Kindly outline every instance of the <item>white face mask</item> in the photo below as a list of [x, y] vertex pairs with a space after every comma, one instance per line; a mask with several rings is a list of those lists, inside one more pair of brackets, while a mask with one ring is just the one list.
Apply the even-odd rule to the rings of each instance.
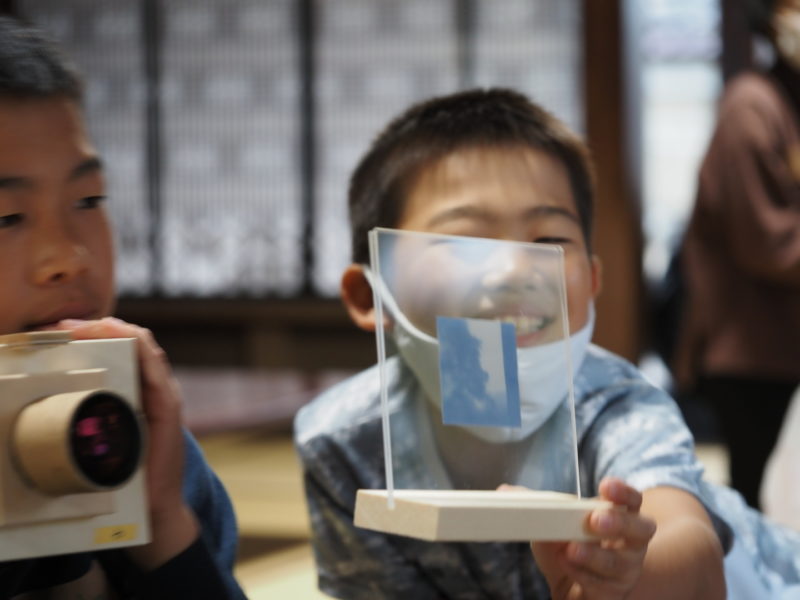
[[[542, 345], [517, 349], [517, 359], [521, 417], [521, 427], [495, 427], [459, 426], [485, 441], [495, 443], [519, 441], [527, 437], [540, 428], [562, 403], [566, 399], [572, 374], [565, 373], [567, 362], [566, 339]], [[417, 378], [428, 399], [440, 408], [441, 404], [439, 373], [439, 341], [415, 327], [402, 313], [383, 282], [378, 282], [369, 269], [365, 267], [364, 272], [373, 289], [380, 289], [381, 299], [395, 319], [393, 333], [394, 340], [401, 356]], [[577, 373], [583, 361], [592, 336], [595, 318], [593, 303], [589, 311], [589, 318], [586, 325], [569, 339], [573, 372]]]

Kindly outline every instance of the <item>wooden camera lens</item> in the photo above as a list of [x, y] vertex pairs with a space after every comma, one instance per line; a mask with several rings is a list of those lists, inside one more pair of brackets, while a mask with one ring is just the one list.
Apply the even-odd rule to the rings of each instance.
[[117, 394], [103, 390], [91, 390], [48, 396], [28, 405], [21, 411], [14, 428], [13, 442], [17, 460], [28, 480], [38, 489], [46, 494], [57, 495], [111, 490], [120, 487], [132, 477], [141, 462], [143, 451], [143, 434], [139, 419], [130, 404]]

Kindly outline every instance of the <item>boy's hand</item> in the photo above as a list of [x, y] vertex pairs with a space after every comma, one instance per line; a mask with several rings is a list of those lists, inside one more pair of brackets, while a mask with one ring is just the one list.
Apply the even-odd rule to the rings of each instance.
[[59, 323], [57, 329], [70, 330], [75, 339], [135, 338], [139, 363], [142, 406], [148, 426], [146, 468], [149, 513], [151, 521], [152, 543], [128, 549], [131, 557], [145, 569], [152, 569], [162, 564], [188, 547], [198, 535], [199, 527], [191, 509], [183, 503], [182, 490], [184, 455], [180, 392], [164, 352], [158, 345], [149, 330], [110, 317], [95, 321], [64, 320]]
[[595, 510], [588, 517], [586, 527], [589, 532], [599, 537], [599, 541], [587, 542], [538, 542], [531, 545], [538, 566], [547, 580], [554, 600], [617, 600], [626, 599], [640, 578], [648, 545], [656, 530], [655, 521], [638, 514], [643, 499], [641, 493], [615, 478], [607, 478], [600, 483], [600, 496], [626, 510]]

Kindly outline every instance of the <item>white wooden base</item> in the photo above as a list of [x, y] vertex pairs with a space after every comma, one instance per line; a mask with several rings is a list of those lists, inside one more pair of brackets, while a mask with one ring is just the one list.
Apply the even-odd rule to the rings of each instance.
[[588, 515], [592, 510], [613, 506], [609, 501], [595, 499], [582, 499], [570, 494], [538, 491], [412, 490], [394, 490], [394, 509], [388, 507], [388, 491], [360, 489], [357, 493], [354, 524], [358, 527], [432, 541], [468, 542], [585, 540], [590, 538], [584, 527]]

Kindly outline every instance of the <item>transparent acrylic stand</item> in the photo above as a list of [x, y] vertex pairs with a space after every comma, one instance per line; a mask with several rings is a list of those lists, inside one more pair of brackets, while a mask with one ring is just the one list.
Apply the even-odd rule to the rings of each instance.
[[[591, 510], [611, 505], [604, 500], [580, 498], [570, 344], [562, 249], [556, 246], [382, 229], [370, 231], [370, 268], [365, 270], [374, 292], [381, 397], [386, 489], [358, 490], [355, 513], [355, 526], [433, 541], [511, 541], [588, 539], [584, 524]], [[501, 483], [515, 487], [498, 491]]]

